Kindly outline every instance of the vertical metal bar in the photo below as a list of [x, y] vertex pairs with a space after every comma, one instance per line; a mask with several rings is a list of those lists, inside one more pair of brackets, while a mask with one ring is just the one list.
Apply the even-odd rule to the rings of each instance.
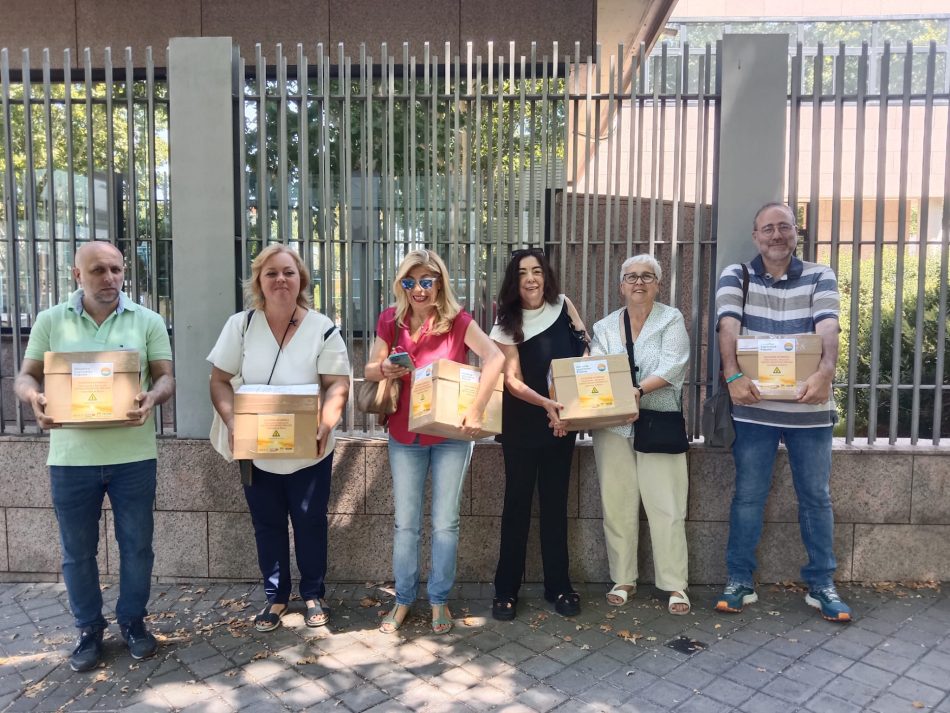
[[615, 135], [614, 144], [615, 154], [613, 160], [614, 165], [613, 182], [613, 208], [610, 214], [611, 228], [614, 243], [619, 243], [621, 235], [620, 218], [620, 211], [623, 195], [621, 187], [622, 179], [622, 165], [624, 133], [623, 128], [624, 74], [625, 46], [622, 42], [618, 44], [615, 66], [615, 78], [616, 84], [614, 88], [615, 95], [614, 112], [611, 124]]
[[[531, 42], [530, 73], [530, 91], [532, 98], [528, 106], [530, 110], [529, 136], [527, 157], [528, 171], [528, 225], [529, 245], [538, 242], [543, 249], [543, 242], [540, 235], [535, 232], [536, 226], [536, 215], [537, 201], [535, 173], [536, 169], [536, 124], [538, 116], [538, 107], [537, 100], [533, 98], [537, 93], [536, 58], [536, 42]], [[525, 88], [526, 78], [524, 68], [524, 59], [522, 55], [522, 75], [521, 80], [522, 86], [521, 99], [525, 103]]]
[[277, 43], [276, 47], [275, 66], [278, 100], [278, 162], [278, 184], [277, 188], [278, 210], [277, 222], [278, 232], [278, 240], [285, 245], [289, 241], [288, 209], [288, 169], [287, 132], [287, 82], [286, 59], [283, 52], [282, 43]]
[[[686, 138], [686, 123], [684, 115], [684, 92], [688, 85], [688, 62], [681, 56], [680, 60], [681, 64], [680, 70], [676, 75], [676, 83], [674, 87], [674, 123], [672, 159], [673, 169], [670, 234], [670, 274], [669, 287], [670, 303], [679, 307], [680, 289], [680, 272], [683, 268], [679, 263], [679, 235], [682, 218], [681, 212], [684, 201], [686, 154], [685, 148]], [[687, 44], [684, 51], [689, 49]]]
[[945, 350], [948, 315], [948, 283], [950, 283], [950, 201], [945, 197], [950, 195], [950, 117], [948, 117], [944, 147], [945, 161], [943, 171], [944, 180], [943, 199], [943, 208], [941, 220], [940, 265], [938, 277], [939, 291], [937, 322], [934, 393], [934, 411], [932, 429], [932, 442], [934, 446], [940, 445], [944, 392], [947, 388], [943, 381], [943, 377], [947, 355]]
[[[8, 50], [3, 47], [0, 51], [0, 93], [5, 141], [3, 146], [4, 154], [4, 189], [8, 267], [7, 271], [8, 299], [12, 340], [13, 374], [18, 374], [22, 363], [21, 299], [19, 285], [19, 277], [21, 268], [18, 247], [19, 227], [17, 217], [17, 190], [14, 172], [12, 143], [11, 89]], [[24, 428], [23, 413], [23, 406], [17, 403], [14, 408], [17, 433], [23, 433]], [[0, 432], [5, 431], [5, 422], [0, 411]]]
[[[128, 185], [126, 193], [128, 210], [126, 216], [128, 223], [128, 236], [130, 253], [132, 293], [137, 300], [141, 302], [138, 269], [138, 229], [137, 182], [135, 167], [135, 113], [132, 51], [130, 47], [125, 48], [125, 80], [126, 100], [127, 176]], [[160, 427], [160, 422], [156, 421], [156, 427]]]
[[507, 157], [506, 184], [505, 199], [507, 226], [507, 233], [504, 240], [510, 248], [512, 243], [517, 242], [515, 238], [516, 234], [515, 218], [517, 208], [515, 204], [515, 192], [518, 175], [515, 163], [516, 143], [515, 145], [517, 120], [514, 100], [515, 84], [515, 53], [514, 42], [509, 42], [508, 86], [504, 105], [509, 118], [506, 134], [506, 143], [508, 148]]
[[331, 172], [332, 168], [330, 128], [332, 121], [333, 104], [331, 91], [329, 46], [326, 53], [322, 51], [322, 46], [318, 45], [320, 56], [320, 82], [319, 93], [322, 107], [320, 129], [321, 162], [320, 169], [321, 199], [321, 221], [322, 231], [320, 247], [320, 267], [323, 272], [323, 278], [321, 282], [321, 303], [325, 312], [330, 314], [330, 294], [329, 282], [331, 276], [328, 257], [333, 239], [334, 201], [331, 182], [332, 178]]
[[[460, 185], [461, 175], [460, 152], [460, 66], [459, 57], [456, 53], [449, 62], [450, 43], [446, 42], [446, 87], [447, 101], [452, 107], [451, 157], [447, 154], [447, 162], [446, 179], [448, 183], [449, 234], [451, 241], [450, 259], [457, 260], [461, 257], [460, 248], [462, 230], [460, 216]], [[472, 299], [473, 293], [471, 289], [471, 249], [468, 245], [469, 259], [465, 261], [465, 274], [469, 307], [473, 304]], [[458, 275], [462, 270], [462, 265], [456, 264], [453, 274]], [[450, 71], [452, 71], [452, 83], [448, 82]], [[449, 130], [448, 121], [445, 129]], [[446, 149], [450, 148], [447, 141]]]
[[297, 64], [296, 68], [298, 109], [298, 211], [298, 236], [304, 261], [312, 279], [314, 269], [313, 258], [313, 233], [312, 229], [310, 191], [309, 96], [308, 86], [309, 82], [309, 63], [302, 43], [297, 44]]
[[495, 141], [495, 165], [493, 173], [496, 177], [495, 184], [495, 206], [497, 211], [494, 228], [493, 242], [495, 246], [495, 253], [500, 259], [503, 253], [502, 243], [508, 244], [509, 236], [504, 234], [502, 229], [505, 206], [505, 195], [506, 177], [503, 158], [505, 147], [509, 145], [504, 119], [506, 106], [504, 91], [504, 56], [499, 52], [498, 61], [498, 76], [496, 104], [497, 125], [498, 129]]
[[581, 250], [581, 284], [583, 288], [582, 299], [582, 314], [588, 314], [588, 297], [591, 290], [588, 286], [588, 265], [591, 240], [590, 222], [591, 174], [591, 150], [590, 146], [592, 121], [591, 111], [593, 102], [592, 93], [594, 59], [588, 54], [587, 59], [584, 105], [585, 109], [585, 133], [583, 150], [584, 154], [584, 189], [582, 241]]
[[880, 361], [880, 329], [882, 286], [882, 272], [886, 169], [888, 95], [890, 60], [890, 43], [886, 40], [882, 56], [879, 95], [879, 120], [878, 125], [876, 205], [875, 214], [874, 275], [872, 311], [872, 347], [869, 386], [868, 443], [873, 444], [876, 439], [878, 395], [877, 391], [879, 378], [878, 373]]
[[[72, 71], [71, 50], [67, 48], [64, 52], [64, 104], [66, 129], [65, 134], [65, 143], [67, 162], [66, 172], [67, 180], [67, 214], [66, 237], [69, 242], [71, 256], [75, 256], [76, 246], [76, 226], [77, 222], [75, 188], [75, 167], [73, 157], [73, 143], [72, 80]], [[153, 139], [151, 130], [149, 136], [152, 141]], [[68, 268], [68, 264], [63, 266]]]
[[46, 222], [48, 246], [46, 273], [46, 287], [41, 296], [44, 298], [37, 306], [38, 311], [59, 302], [56, 227], [56, 177], [53, 153], [53, 145], [50, 70], [50, 57], [48, 49], [44, 49], [42, 62], [43, 84], [43, 104], [46, 171], [48, 196]]
[[923, 351], [922, 347], [925, 325], [927, 274], [927, 262], [929, 238], [930, 179], [933, 124], [934, 81], [936, 58], [936, 44], [931, 40], [927, 60], [924, 111], [918, 240], [917, 290], [914, 355], [913, 360], [911, 419], [910, 439], [912, 445], [917, 445], [920, 428], [920, 407], [923, 360]]
[[[627, 193], [626, 244], [624, 254], [624, 259], [632, 254], [634, 222], [634, 207], [636, 160], [635, 140], [638, 133], [638, 126], [636, 121], [638, 97], [637, 88], [637, 75], [644, 60], [642, 56], [632, 50], [630, 58], [630, 91], [628, 99], [629, 126], [628, 135], [628, 170]], [[622, 70], [619, 75], [625, 76]]]
[[415, 240], [415, 236], [418, 229], [418, 180], [417, 157], [417, 100], [416, 96], [417, 90], [417, 68], [414, 56], [407, 70], [409, 89], [408, 117], [409, 121], [409, 144], [410, 148], [408, 165], [409, 177], [408, 193], [409, 197], [409, 229], [406, 236], [408, 240]]
[[[646, 96], [645, 97], [646, 87], [647, 66], [656, 61], [647, 56], [645, 44], [641, 42], [639, 56], [639, 88], [637, 94], [639, 98], [637, 109], [637, 120], [636, 179], [636, 201], [634, 217], [634, 242], [641, 243], [642, 204], [643, 188], [643, 169], [644, 155], [643, 151]], [[655, 103], [653, 108], [655, 112]]]
[[907, 223], [907, 192], [909, 156], [910, 104], [911, 103], [913, 48], [912, 42], [908, 40], [904, 56], [904, 67], [902, 95], [898, 213], [894, 319], [892, 341], [892, 351], [890, 397], [889, 442], [892, 446], [897, 441], [899, 424], [900, 396], [902, 341], [904, 306], [904, 282]]
[[429, 172], [429, 181], [430, 187], [427, 197], [427, 213], [430, 217], [431, 230], [425, 236], [426, 241], [434, 250], [438, 251], [440, 220], [437, 206], [445, 204], [440, 200], [438, 160], [439, 153], [438, 106], [439, 102], [438, 81], [438, 57], [433, 55], [432, 60], [430, 91], [429, 139], [431, 148], [429, 157], [431, 161]]
[[271, 218], [270, 213], [270, 184], [267, 166], [267, 102], [266, 61], [262, 51], [261, 43], [257, 43], [255, 47], [257, 78], [257, 129], [258, 135], [257, 178], [258, 194], [257, 198], [258, 204], [257, 216], [259, 229], [260, 250], [266, 247], [270, 239]]
[[[560, 230], [559, 277], [562, 290], [566, 283], [566, 271], [568, 260], [568, 196], [567, 191], [569, 180], [568, 168], [565, 164], [563, 172], [561, 199]], [[562, 97], [564, 112], [564, 122], [561, 134], [561, 141], [566, 157], [568, 154], [571, 107], [572, 103], [570, 95], [570, 57], [566, 53], [563, 58]], [[557, 57], [554, 61], [557, 65]], [[585, 314], [585, 320], [589, 317]], [[576, 109], [573, 114], [576, 116]], [[576, 301], [576, 293], [574, 297]]]
[[796, 45], [796, 52], [792, 58], [791, 65], [790, 101], [789, 110], [789, 149], [788, 182], [788, 204], [795, 212], [798, 200], [800, 141], [801, 122], [803, 45], [800, 40]]
[[[235, 68], [232, 77], [232, 91], [235, 99], [237, 120], [237, 156], [235, 161], [237, 174], [239, 216], [236, 226], [239, 236], [240, 267], [239, 272], [242, 280], [247, 278], [249, 261], [248, 254], [249, 226], [248, 203], [247, 156], [246, 145], [247, 128], [246, 117], [246, 84], [245, 63], [240, 53], [240, 48], [235, 46], [232, 50], [232, 61]], [[258, 209], [260, 204], [259, 186], [258, 189]]]
[[[823, 44], [819, 41], [814, 64], [814, 78], [812, 100], [812, 112], [811, 165], [809, 209], [807, 215], [807, 227], [806, 231], [807, 239], [803, 247], [802, 252], [804, 259], [812, 261], [816, 259], [816, 250], [820, 199], [821, 165], [821, 139], [822, 117], [821, 105], [823, 88], [823, 71], [824, 65]], [[793, 210], [797, 216], [797, 206], [792, 206]]]
[[663, 131], [662, 120], [665, 113], [665, 106], [660, 97], [660, 87], [662, 82], [665, 88], [666, 48], [664, 43], [660, 61], [654, 56], [652, 64], [653, 73], [652, 102], [651, 170], [650, 181], [650, 211], [648, 245], [649, 254], [656, 254], [656, 242], [658, 238], [658, 229], [657, 204], [662, 195], [663, 170], [664, 166], [663, 155]]
[[[572, 246], [572, 250], [577, 250], [578, 195], [579, 191], [578, 178], [579, 129], [580, 100], [578, 83], [581, 70], [580, 53], [580, 42], [575, 42], [574, 62], [572, 71], [573, 81], [573, 87], [571, 99], [574, 120], [571, 134], [572, 148], [570, 154], [572, 158], [572, 167], [569, 182], [572, 188], [571, 195], [570, 236], [569, 241]], [[583, 291], [581, 297], [581, 314], [587, 315], [586, 294], [586, 288], [582, 279], [580, 286]]]
[[473, 84], [470, 84], [470, 91], [474, 96], [474, 100], [469, 103], [470, 114], [474, 104], [474, 131], [473, 158], [474, 194], [469, 209], [475, 225], [475, 235], [474, 242], [478, 247], [479, 252], [485, 251], [486, 287], [487, 291], [485, 309], [485, 325], [488, 327], [493, 318], [492, 310], [493, 298], [496, 293], [496, 279], [498, 272], [492, 265], [490, 243], [484, 230], [483, 211], [484, 191], [482, 169], [482, 158], [484, 154], [482, 124], [482, 73], [483, 69], [481, 55], [476, 55]]
[[840, 41], [835, 65], [834, 108], [833, 174], [832, 187], [831, 240], [831, 253], [830, 266], [837, 276], [839, 266], [841, 205], [841, 187], [843, 168], [843, 161], [844, 75], [846, 58], [845, 43]]
[[87, 221], [88, 231], [85, 240], [94, 240], [98, 238], [98, 229], [96, 217], [95, 182], [95, 158], [93, 138], [94, 125], [93, 102], [93, 89], [92, 80], [93, 74], [91, 52], [89, 48], [84, 49], [84, 78], [86, 126], [87, 186]]
[[[105, 111], [106, 133], [106, 180], [107, 192], [106, 203], [108, 211], [108, 238], [111, 243], [116, 244], [118, 238], [116, 216], [118, 206], [115, 189], [115, 145], [113, 103], [114, 81], [111, 48], [105, 47]], [[134, 262], [134, 255], [125, 256]]]
[[697, 68], [696, 131], [695, 185], [694, 190], [692, 250], [691, 272], [693, 283], [691, 293], [690, 317], [691, 351], [693, 357], [690, 361], [692, 387], [689, 402], [691, 417], [691, 433], [694, 437], [699, 434], [700, 412], [699, 405], [702, 398], [702, 384], [701, 361], [698, 357], [703, 343], [701, 332], [701, 308], [700, 301], [703, 277], [701, 273], [703, 210], [705, 171], [705, 158], [707, 151], [705, 112], [704, 84], [706, 65], [704, 56], [699, 55]]
[[[341, 116], [340, 177], [341, 182], [339, 207], [340, 223], [340, 242], [345, 248], [342, 256], [336, 251], [330, 251], [331, 260], [327, 270], [332, 284], [337, 282], [336, 273], [339, 272], [339, 292], [342, 299], [344, 318], [348, 310], [350, 301], [348, 281], [344, 278], [346, 266], [351, 258], [353, 246], [352, 222], [350, 218], [351, 200], [353, 180], [352, 149], [352, 132], [350, 119], [352, 115], [351, 58], [344, 54], [342, 42], [339, 46], [339, 67], [341, 71], [341, 82], [343, 104]], [[341, 310], [335, 304], [332, 314], [333, 319], [339, 319]], [[334, 294], [338, 288], [333, 284]]]
[[[607, 155], [606, 184], [603, 190], [605, 198], [604, 245], [602, 287], [602, 293], [605, 297], [610, 294], [610, 267], [612, 248], [611, 242], [612, 236], [612, 224], [613, 194], [615, 185], [610, 182], [613, 175], [614, 156], [613, 151], [614, 138], [613, 134], [614, 108], [614, 86], [616, 69], [616, 58], [612, 56], [608, 60], [608, 82], [607, 95], [608, 107], [607, 130]], [[598, 78], [602, 68], [598, 67]], [[595, 192], [600, 193], [599, 186]]]
[[[156, 312], [160, 312], [160, 300], [158, 276], [158, 265], [159, 259], [157, 225], [157, 173], [156, 156], [155, 81], [152, 47], [146, 47], [146, 122], [148, 201], [149, 251], [150, 258], [149, 269], [150, 292], [152, 301], [152, 307]], [[239, 133], [243, 148], [244, 128], [242, 120]], [[245, 192], [242, 185], [240, 199], [245, 201]], [[240, 175], [243, 179], [243, 154], [242, 154]]]
[[[589, 67], [588, 79], [593, 72], [594, 82], [594, 94], [596, 98], [592, 100], [594, 116], [593, 124], [588, 123], [587, 128], [588, 137], [593, 131], [593, 148], [587, 143], [585, 174], [587, 190], [585, 197], [585, 212], [590, 205], [592, 213], [590, 230], [584, 232], [585, 246], [584, 254], [585, 258], [593, 248], [592, 244], [600, 238], [600, 190], [599, 186], [600, 172], [601, 79], [602, 45], [598, 41], [595, 45], [595, 53], [592, 67]], [[593, 292], [589, 286], [593, 276], [589, 277], [585, 274], [583, 282], [587, 291]], [[603, 245], [605, 253], [609, 251], [605, 235]], [[591, 97], [590, 88], [588, 83], [588, 97]], [[592, 301], [596, 303], [596, 298], [591, 294]]]
[[[713, 118], [712, 140], [713, 142], [712, 177], [718, 176], [722, 114], [721, 109], [722, 85], [722, 64], [718, 59], [722, 54], [722, 40], [716, 40], [716, 53], [714, 93], [717, 99], [717, 106]], [[708, 312], [707, 330], [709, 345], [707, 352], [707, 377], [711, 385], [716, 378], [719, 368], [719, 360], [718, 344], [715, 336], [716, 314], [711, 308]], [[711, 183], [711, 206], [710, 225], [711, 245], [710, 264], [715, 267], [717, 261], [718, 221], [718, 182], [714, 177]], [[718, 275], [713, 275], [708, 284], [707, 304], [715, 304], [715, 299]], [[707, 61], [712, 61], [711, 47], [707, 46]], [[709, 65], [707, 78], [711, 78], [713, 66]]]
[[[855, 420], [857, 389], [855, 385], [859, 348], [857, 341], [859, 326], [859, 311], [862, 225], [863, 219], [863, 196], [865, 164], [864, 151], [865, 141], [869, 59], [868, 44], [864, 42], [859, 60], [855, 118], [855, 147], [853, 215], [852, 223], [850, 301], [847, 403], [847, 413], [852, 416], [847, 419], [846, 443], [852, 443], [855, 436]], [[872, 437], [869, 430], [868, 436], [869, 442]]]
[[22, 102], [24, 114], [24, 151], [26, 160], [24, 174], [24, 220], [26, 231], [24, 238], [26, 245], [26, 261], [30, 287], [30, 300], [29, 311], [31, 324], [38, 310], [40, 303], [39, 283], [37, 265], [37, 220], [36, 175], [34, 159], [32, 89], [30, 70], [29, 49], [24, 49], [22, 55], [22, 85], [23, 91]]

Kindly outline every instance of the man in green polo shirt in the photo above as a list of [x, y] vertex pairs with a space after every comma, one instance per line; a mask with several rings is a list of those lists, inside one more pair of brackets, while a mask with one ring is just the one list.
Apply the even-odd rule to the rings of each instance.
[[[110, 243], [97, 241], [82, 245], [76, 252], [73, 274], [80, 288], [64, 303], [39, 313], [32, 328], [23, 364], [14, 386], [18, 398], [31, 405], [38, 425], [50, 431], [49, 458], [52, 500], [59, 525], [65, 585], [80, 636], [69, 660], [74, 672], [95, 668], [102, 654], [102, 638], [107, 622], [102, 613], [102, 600], [97, 562], [99, 527], [104, 495], [109, 495], [120, 554], [120, 588], [115, 617], [132, 656], [138, 660], [155, 654], [157, 642], [144, 626], [154, 557], [152, 545], [157, 452], [152, 408], [166, 401], [174, 392], [172, 353], [163, 317], [133, 302], [123, 293], [124, 265], [122, 253]], [[47, 400], [42, 391], [44, 352], [99, 351], [136, 348], [140, 354], [142, 391], [134, 398], [137, 406], [128, 412], [125, 426], [90, 429], [57, 429], [45, 412]]]

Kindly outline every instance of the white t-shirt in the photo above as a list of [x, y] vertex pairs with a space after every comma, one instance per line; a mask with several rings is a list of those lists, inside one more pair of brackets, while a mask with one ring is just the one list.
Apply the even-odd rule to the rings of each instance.
[[[324, 341], [325, 334], [335, 325], [327, 316], [309, 309], [296, 331], [286, 342], [274, 367], [279, 347], [278, 339], [274, 337], [264, 314], [259, 310], [254, 312], [243, 338], [242, 334], [248, 313], [243, 311], [231, 316], [224, 326], [215, 345], [206, 359], [219, 369], [230, 374], [242, 373], [245, 384], [266, 384], [274, 366], [271, 385], [320, 384], [320, 375], [349, 375], [351, 370], [344, 341], [338, 328]], [[318, 463], [321, 458], [316, 460], [304, 459], [260, 459], [254, 461], [254, 465], [264, 471], [277, 474], [289, 474]], [[335, 440], [331, 432], [324, 457], [333, 451]]]

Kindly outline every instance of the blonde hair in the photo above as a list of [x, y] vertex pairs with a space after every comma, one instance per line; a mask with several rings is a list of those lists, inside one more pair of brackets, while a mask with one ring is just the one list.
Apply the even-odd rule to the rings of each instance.
[[396, 303], [396, 321], [402, 328], [408, 328], [408, 316], [410, 309], [410, 303], [405, 290], [401, 286], [401, 280], [418, 267], [423, 266], [439, 277], [438, 283], [440, 288], [435, 301], [436, 316], [431, 331], [434, 335], [450, 332], [454, 318], [460, 313], [462, 307], [455, 296], [449, 280], [445, 263], [434, 251], [424, 249], [409, 252], [399, 265], [392, 287]]
[[251, 276], [243, 282], [243, 290], [245, 303], [247, 307], [260, 310], [264, 309], [265, 301], [260, 282], [260, 276], [266, 262], [274, 256], [282, 253], [291, 256], [296, 266], [300, 279], [300, 290], [296, 299], [297, 305], [306, 309], [310, 308], [312, 300], [310, 292], [310, 274], [297, 251], [283, 244], [272, 244], [261, 251], [254, 259], [251, 264]]

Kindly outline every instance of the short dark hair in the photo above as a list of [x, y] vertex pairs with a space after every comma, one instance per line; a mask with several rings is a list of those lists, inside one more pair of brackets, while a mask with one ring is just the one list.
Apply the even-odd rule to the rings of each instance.
[[520, 262], [527, 257], [535, 257], [539, 261], [543, 274], [544, 283], [543, 294], [544, 303], [556, 304], [560, 291], [558, 281], [543, 250], [539, 248], [529, 248], [513, 251], [500, 286], [497, 302], [497, 321], [499, 326], [513, 338], [517, 344], [524, 340], [523, 325], [523, 316], [519, 285]]

